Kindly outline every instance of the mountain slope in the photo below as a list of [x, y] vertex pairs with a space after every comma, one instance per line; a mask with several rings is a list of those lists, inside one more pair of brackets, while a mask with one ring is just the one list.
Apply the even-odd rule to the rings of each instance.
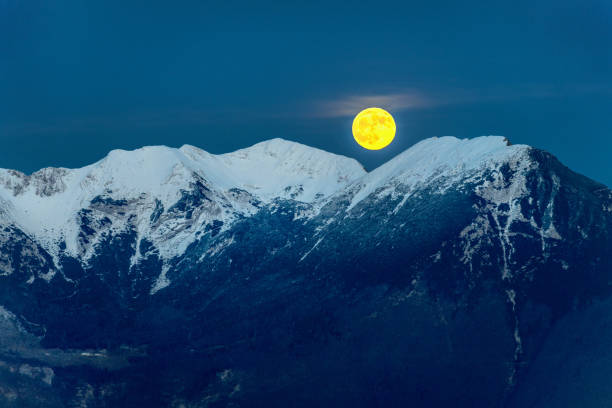
[[[48, 169], [30, 176], [3, 170], [0, 192], [3, 232], [0, 236], [1, 322], [6, 329], [0, 337], [0, 383], [7, 403], [35, 406], [181, 406], [287, 406], [365, 406], [392, 405], [490, 407], [534, 402], [530, 384], [547, 386], [547, 353], [560, 348], [580, 353], [562, 334], [583, 329], [575, 315], [596, 319], [589, 305], [610, 300], [612, 232], [612, 193], [606, 187], [572, 172], [547, 153], [525, 146], [510, 146], [501, 136], [464, 140], [448, 137], [425, 140], [368, 174], [356, 161], [278, 139], [218, 157], [188, 146], [177, 149], [157, 147], [128, 152], [115, 151], [98, 163], [78, 170]], [[581, 383], [599, 403], [610, 396]], [[560, 401], [551, 389], [547, 400]], [[33, 402], [25, 394], [42, 398]]]
[[[366, 171], [354, 160], [288, 141], [273, 139], [233, 153], [215, 156], [192, 146], [173, 149], [161, 146], [143, 148], [131, 152], [116, 150], [97, 163], [80, 169], [46, 168], [29, 176], [10, 170], [0, 170], [0, 197], [4, 202], [10, 221], [32, 236], [57, 258], [59, 245], [63, 242], [67, 255], [89, 259], [97, 240], [82, 229], [82, 224], [98, 224], [98, 230], [105, 225], [115, 233], [126, 229], [129, 223], [138, 230], [138, 236], [156, 242], [164, 258], [180, 255], [185, 246], [192, 242], [197, 231], [185, 231], [194, 223], [204, 221], [211, 225], [220, 225], [253, 212], [259, 204], [278, 198], [290, 198], [305, 202], [312, 202], [332, 194]], [[193, 204], [195, 212], [185, 211], [184, 206]], [[178, 217], [163, 216], [175, 209]]]

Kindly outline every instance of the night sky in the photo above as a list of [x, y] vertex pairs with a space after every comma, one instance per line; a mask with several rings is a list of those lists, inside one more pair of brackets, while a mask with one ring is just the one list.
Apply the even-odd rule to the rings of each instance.
[[[277, 136], [356, 158], [370, 170], [424, 138], [445, 135], [468, 137], [491, 134], [508, 136], [513, 143], [524, 143], [550, 151], [571, 168], [612, 187], [612, 2], [604, 0], [471, 2], [449, 1], [338, 3], [323, 1], [248, 2], [228, 1], [123, 1], [0, 0], [0, 166], [29, 172], [48, 166], [77, 167], [92, 163], [116, 148], [131, 149], [147, 145], [195, 145], [213, 153], [229, 152]], [[365, 151], [354, 142], [350, 131], [353, 115], [369, 105], [388, 109], [395, 117], [399, 131], [393, 144], [381, 151]]]

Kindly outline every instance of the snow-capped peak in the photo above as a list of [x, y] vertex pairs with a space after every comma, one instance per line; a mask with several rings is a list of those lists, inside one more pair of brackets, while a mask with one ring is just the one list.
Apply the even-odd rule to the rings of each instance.
[[[103, 160], [79, 169], [45, 168], [29, 176], [13, 170], [0, 170], [0, 207], [5, 221], [16, 224], [42, 244], [52, 255], [57, 255], [59, 242], [66, 242], [66, 251], [86, 259], [96, 237], [83, 237], [82, 210], [88, 209], [85, 216], [92, 218], [89, 222], [104, 222], [105, 228], [111, 228], [116, 232], [128, 228], [135, 229], [139, 237], [145, 237], [156, 244], [161, 256], [167, 258], [175, 255], [195, 240], [199, 229], [231, 224], [234, 220], [257, 211], [261, 203], [268, 203], [276, 199], [288, 199], [310, 203], [348, 192], [352, 198], [351, 208], [371, 194], [382, 189], [392, 194], [396, 185], [404, 185], [402, 191], [413, 190], [438, 178], [452, 181], [492, 162], [500, 163], [521, 154], [527, 146], [509, 146], [505, 138], [492, 136], [461, 140], [453, 137], [431, 138], [420, 142], [368, 174], [356, 160], [282, 139], [272, 139], [231, 153], [215, 155], [193, 146], [185, 145], [178, 149], [164, 146], [150, 146], [131, 151], [113, 150]], [[194, 209], [184, 214], [174, 213], [160, 216], [177, 205], [182, 200], [187, 200]]]
[[392, 183], [399, 183], [408, 188], [413, 188], [418, 185], [429, 183], [443, 177], [448, 183], [459, 177], [463, 177], [476, 170], [498, 163], [507, 161], [512, 157], [519, 157], [530, 147], [525, 145], [511, 145], [506, 138], [499, 136], [483, 136], [470, 139], [461, 139], [450, 136], [428, 138], [421, 141], [374, 170], [354, 183], [351, 189], [356, 190], [350, 208], [377, 190]]
[[366, 173], [363, 167], [355, 160], [282, 139], [273, 139], [231, 153], [215, 155], [193, 146], [185, 145], [178, 149], [161, 146], [148, 146], [131, 151], [113, 150], [103, 159], [91, 165], [79, 169], [47, 168], [28, 176], [16, 171], [0, 169], [0, 187], [5, 191], [5, 195], [15, 197], [33, 195], [44, 197], [73, 193], [77, 190], [86, 191], [86, 195], [107, 193], [114, 197], [125, 198], [136, 197], [143, 193], [159, 196], [164, 194], [164, 190], [175, 190], [195, 173], [215, 187], [224, 190], [239, 188], [248, 191], [264, 201], [287, 195], [286, 188], [296, 189], [301, 188], [301, 192], [291, 191], [296, 200], [308, 202], [314, 200], [317, 195], [328, 195]]
[[319, 197], [331, 195], [354, 180], [366, 174], [365, 170], [356, 160], [334, 154], [315, 148], [277, 138], [256, 144], [248, 148], [219, 156], [226, 166], [226, 174], [230, 174], [240, 183], [242, 188], [266, 200], [280, 196], [293, 197], [300, 201], [311, 202]]
[[[149, 218], [156, 207], [169, 209], [198, 183], [210, 193], [213, 203], [206, 209], [208, 216], [226, 222], [233, 216], [225, 213], [231, 208], [236, 212], [253, 210], [249, 200], [228, 192], [237, 189], [264, 203], [279, 198], [292, 199], [303, 202], [309, 202], [329, 196], [365, 174], [363, 167], [355, 160], [282, 139], [273, 139], [233, 153], [214, 155], [193, 146], [185, 145], [178, 149], [164, 146], [150, 146], [131, 151], [114, 150], [101, 160], [93, 164], [79, 169], [47, 168], [28, 176], [12, 170], [0, 170], [0, 199], [10, 220], [39, 241], [52, 253], [56, 251], [59, 242], [65, 241], [69, 252], [74, 254], [83, 252], [78, 243], [79, 227], [77, 218], [80, 211], [90, 206], [98, 197], [128, 203], [136, 215], [139, 234], [150, 235], [151, 224]], [[193, 229], [183, 225], [174, 225], [157, 228], [156, 233], [168, 248], [186, 245], [195, 237], [181, 237], [180, 231]], [[117, 220], [112, 226], [125, 224], [126, 220]], [[197, 222], [190, 217], [184, 224]], [[126, 210], [120, 209], [116, 214], [123, 214]]]

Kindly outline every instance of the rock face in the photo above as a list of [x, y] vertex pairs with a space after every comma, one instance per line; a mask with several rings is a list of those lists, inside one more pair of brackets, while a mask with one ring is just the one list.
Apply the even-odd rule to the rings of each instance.
[[216, 156], [187, 145], [179, 149], [148, 147], [131, 152], [115, 151], [99, 162], [81, 169], [44, 169], [30, 176], [0, 169], [0, 405], [17, 407], [110, 406], [210, 407], [313, 406], [598, 407], [612, 404], [612, 392], [605, 382], [612, 370], [610, 361], [612, 291], [612, 192], [604, 186], [570, 171], [549, 154], [523, 145], [508, 145], [502, 137], [484, 137], [468, 140], [447, 137], [424, 140], [369, 174], [351, 159], [276, 138], [237, 152]]

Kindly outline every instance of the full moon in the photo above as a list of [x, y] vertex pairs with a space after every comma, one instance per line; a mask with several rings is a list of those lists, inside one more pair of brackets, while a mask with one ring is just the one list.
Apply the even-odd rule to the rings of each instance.
[[383, 148], [390, 144], [395, 137], [396, 127], [393, 117], [388, 112], [380, 108], [372, 107], [363, 110], [357, 114], [353, 121], [352, 130], [354, 138], [358, 144], [367, 149], [372, 150], [378, 150]]

